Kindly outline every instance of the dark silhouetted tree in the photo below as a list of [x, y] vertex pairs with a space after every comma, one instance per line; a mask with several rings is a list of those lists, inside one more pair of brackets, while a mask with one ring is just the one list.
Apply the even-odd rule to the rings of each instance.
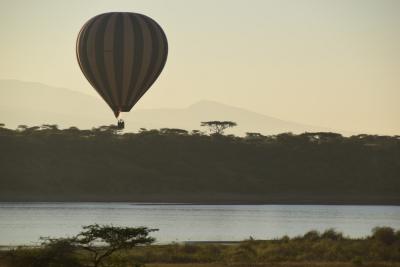
[[222, 135], [227, 128], [229, 128], [237, 126], [238, 125], [234, 122], [230, 121], [207, 121], [205, 122], [201, 122], [201, 126], [205, 127], [209, 127], [208, 128], [211, 133], [211, 134]]
[[156, 231], [159, 229], [150, 229], [146, 227], [139, 227], [135, 228], [131, 227], [118, 227], [110, 225], [102, 225], [94, 224], [92, 225], [84, 226], [82, 231], [77, 236], [70, 238], [58, 238], [60, 239], [42, 238], [46, 241], [43, 243], [46, 247], [59, 246], [61, 244], [65, 247], [73, 247], [77, 249], [82, 249], [90, 253], [90, 266], [95, 267], [101, 266], [105, 259], [107, 258], [117, 251], [128, 249], [141, 245], [148, 245], [154, 242], [154, 238], [149, 236], [150, 232]]

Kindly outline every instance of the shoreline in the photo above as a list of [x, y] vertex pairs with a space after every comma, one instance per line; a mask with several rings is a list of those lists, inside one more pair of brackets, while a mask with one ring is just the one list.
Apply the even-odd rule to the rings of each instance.
[[327, 202], [269, 202], [248, 202], [232, 201], [210, 202], [206, 201], [200, 202], [150, 202], [128, 201], [109, 201], [105, 200], [93, 201], [82, 201], [78, 200], [74, 201], [69, 200], [63, 201], [45, 201], [27, 200], [21, 201], [9, 200], [11, 201], [4, 200], [0, 200], [0, 204], [59, 204], [125, 204], [135, 206], [204, 206], [245, 206], [249, 205], [256, 206], [391, 206], [396, 207], [400, 206], [400, 202], [391, 203], [381, 202], [376, 203], [376, 202], [371, 203], [369, 202], [342, 202], [338, 201], [334, 202], [333, 201]]

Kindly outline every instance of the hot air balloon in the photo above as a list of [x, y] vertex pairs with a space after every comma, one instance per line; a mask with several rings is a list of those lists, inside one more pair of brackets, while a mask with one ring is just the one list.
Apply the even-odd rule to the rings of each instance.
[[[168, 45], [165, 33], [159, 25], [152, 19], [142, 14], [123, 12], [113, 12], [97, 15], [84, 24], [78, 35], [76, 45], [76, 54], [79, 65], [83, 73], [91, 85], [100, 95], [112, 110], [117, 119], [121, 112], [129, 112], [132, 108], [152, 85], [160, 74], [166, 62], [168, 51]], [[118, 125], [123, 127], [121, 119]]]

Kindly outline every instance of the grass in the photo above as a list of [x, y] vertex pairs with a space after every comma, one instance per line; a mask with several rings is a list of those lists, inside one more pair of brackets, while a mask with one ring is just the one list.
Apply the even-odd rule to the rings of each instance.
[[[353, 263], [339, 262], [305, 262], [301, 263], [295, 262], [282, 262], [280, 263], [275, 263], [253, 264], [230, 264], [230, 265], [219, 263], [153, 263], [144, 265], [147, 267], [355, 267], [359, 266], [368, 267], [400, 267], [400, 263], [386, 262], [379, 262], [367, 263], [359, 265]], [[6, 264], [0, 262], [0, 267], [12, 267], [14, 266]], [[128, 267], [135, 267], [135, 264], [133, 264]]]
[[[256, 264], [243, 264], [229, 265], [210, 263], [203, 264], [199, 263], [179, 264], [167, 264], [163, 263], [155, 264], [147, 264], [146, 267], [228, 267], [226, 266], [233, 267], [291, 267], [351, 267], [358, 266], [353, 263], [337, 262], [307, 262], [303, 263], [289, 262], [284, 262], [282, 263], [278, 263]], [[361, 266], [368, 267], [400, 267], [400, 263], [396, 263], [382, 262], [378, 263], [374, 262], [375, 263], [366, 263]]]
[[[224, 266], [237, 267], [350, 267], [358, 266], [377, 267], [400, 267], [400, 232], [388, 227], [374, 228], [372, 235], [361, 239], [353, 239], [345, 237], [340, 233], [330, 229], [322, 233], [311, 231], [302, 236], [291, 238], [285, 236], [279, 239], [271, 240], [248, 240], [227, 245], [218, 243], [197, 243], [142, 246], [116, 252], [104, 261], [104, 266], [117, 267], [136, 267], [140, 266], [155, 267], [220, 267]], [[24, 247], [8, 251], [0, 251], [0, 267], [70, 267], [87, 266], [89, 255], [82, 250], [59, 246], [47, 246], [32, 248]], [[7, 259], [8, 265], [4, 264]], [[2, 266], [1, 258], [4, 262]]]

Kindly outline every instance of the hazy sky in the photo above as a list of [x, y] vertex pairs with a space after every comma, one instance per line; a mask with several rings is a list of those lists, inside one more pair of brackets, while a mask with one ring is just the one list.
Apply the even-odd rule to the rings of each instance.
[[38, 0], [32, 1], [0, 0], [0, 79], [15, 79], [38, 82], [69, 88], [91, 94], [95, 93], [80, 71], [75, 57], [75, 40], [82, 25], [93, 16], [103, 12], [116, 11], [128, 11], [146, 14], [156, 20], [165, 30], [169, 43], [169, 56], [165, 69], [156, 83], [139, 102], [136, 108], [184, 107], [204, 98], [244, 108], [283, 119], [357, 132], [400, 134], [400, 0], [287, 0], [197, 1], [179, 0], [73, 1]]

